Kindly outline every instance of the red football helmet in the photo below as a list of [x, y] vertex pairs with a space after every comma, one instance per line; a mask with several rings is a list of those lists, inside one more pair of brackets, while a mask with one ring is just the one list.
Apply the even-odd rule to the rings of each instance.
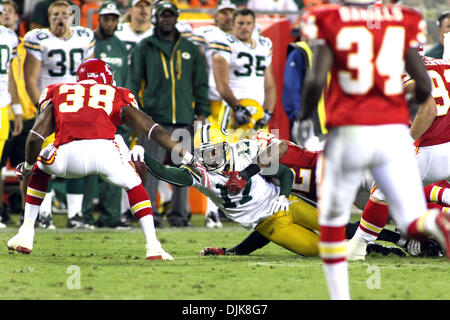
[[115, 84], [113, 72], [111, 68], [108, 64], [103, 61], [99, 59], [91, 59], [87, 60], [80, 65], [77, 71], [77, 81], [81, 81], [83, 80], [90, 79], [94, 80], [98, 83], [114, 85]]

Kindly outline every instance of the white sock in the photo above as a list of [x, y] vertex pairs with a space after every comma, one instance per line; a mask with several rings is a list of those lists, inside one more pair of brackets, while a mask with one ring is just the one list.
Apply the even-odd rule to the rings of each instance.
[[154, 248], [160, 246], [160, 244], [156, 236], [156, 232], [155, 230], [153, 216], [151, 215], [147, 215], [143, 217], [138, 221], [146, 240], [146, 244], [152, 248]]
[[83, 198], [83, 194], [68, 194], [66, 195], [67, 201], [68, 217], [69, 219], [74, 217], [77, 213], [81, 213], [82, 209]]
[[164, 203], [171, 200], [173, 191], [168, 183], [164, 181], [160, 181], [159, 183], [159, 187], [160, 199], [161, 203]]
[[357, 230], [354, 235], [353, 238], [357, 239], [358, 240], [363, 241], [367, 243], [373, 241], [377, 240], [377, 236], [375, 236], [364, 231], [358, 226]]
[[47, 192], [42, 202], [40, 207], [39, 212], [50, 213], [51, 213], [52, 205], [53, 192]]
[[121, 213], [123, 214], [129, 210], [130, 208], [129, 201], [127, 193], [123, 188], [122, 191], [121, 208]]
[[218, 208], [214, 203], [208, 196], [207, 198], [207, 202], [206, 213], [207, 213], [211, 212], [218, 213]]
[[25, 226], [25, 221], [31, 221], [34, 227], [34, 222], [35, 222], [37, 218], [39, 213], [40, 207], [39, 205], [35, 205], [27, 203], [25, 204], [24, 217], [24, 223], [23, 223]]
[[347, 261], [344, 261], [330, 264], [324, 263], [323, 268], [327, 283], [330, 296], [330, 299], [335, 300], [350, 300], [349, 282], [348, 277], [348, 272]]

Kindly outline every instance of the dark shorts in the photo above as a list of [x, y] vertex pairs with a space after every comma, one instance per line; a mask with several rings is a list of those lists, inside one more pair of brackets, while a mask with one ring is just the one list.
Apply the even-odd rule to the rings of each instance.
[[[4, 167], [9, 159], [12, 167], [16, 167], [21, 162], [25, 161], [25, 146], [27, 137], [29, 132], [32, 128], [34, 124], [35, 120], [33, 119], [31, 120], [27, 120], [23, 121], [23, 128], [22, 133], [17, 136], [12, 136], [11, 133], [5, 144], [0, 163], [0, 167]], [[13, 128], [14, 124], [12, 123], [10, 127]]]

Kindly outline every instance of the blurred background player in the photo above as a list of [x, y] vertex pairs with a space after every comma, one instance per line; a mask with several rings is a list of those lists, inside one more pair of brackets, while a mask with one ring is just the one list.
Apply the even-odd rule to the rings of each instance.
[[214, 50], [213, 59], [213, 67], [214, 77], [217, 89], [227, 106], [223, 115], [219, 116], [220, 125], [224, 128], [245, 130], [249, 129], [266, 127], [272, 115], [276, 101], [276, 89], [273, 76], [272, 65], [272, 43], [270, 39], [262, 36], [256, 38], [252, 38], [255, 25], [255, 13], [247, 8], [242, 8], [235, 11], [233, 15], [233, 35], [228, 35], [225, 42], [213, 42], [209, 47]]
[[444, 46], [444, 35], [449, 32], [450, 32], [450, 11], [446, 11], [442, 13], [441, 13], [438, 18], [436, 22], [438, 27], [439, 35], [439, 42], [437, 43], [431, 48], [427, 51], [425, 53], [426, 56], [438, 59], [442, 59], [443, 58]]
[[[0, 44], [2, 49], [0, 52], [0, 99], [1, 103], [0, 108], [0, 154], [2, 154], [4, 147], [9, 135], [10, 126], [8, 112], [8, 106], [10, 103], [15, 116], [14, 128], [11, 135], [16, 136], [20, 134], [23, 126], [22, 119], [22, 107], [19, 100], [16, 83], [13, 76], [12, 61], [17, 55], [18, 39], [14, 31], [0, 24]], [[5, 224], [10, 222], [8, 216], [4, 210], [6, 209], [2, 206], [2, 213], [0, 217], [0, 228], [6, 228]], [[4, 7], [1, 3], [0, 6], [1, 20], [3, 20]], [[4, 202], [1, 198], [0, 201]]]
[[[395, 5], [384, 8], [370, 7], [371, 2], [354, 0], [338, 6], [310, 11], [304, 18], [303, 32], [312, 45], [315, 59], [306, 79], [303, 94], [299, 136], [311, 129], [308, 120], [312, 111], [316, 107], [326, 82], [327, 72], [331, 69], [330, 89], [326, 105], [327, 142], [318, 167], [319, 196], [320, 254], [324, 263], [323, 267], [331, 299], [350, 299], [346, 254], [345, 227], [349, 221], [352, 203], [360, 183], [364, 170], [369, 169], [379, 188], [386, 194], [394, 220], [401, 231], [410, 237], [418, 239], [430, 234], [435, 236], [445, 251], [450, 241], [450, 231], [444, 228], [450, 222], [447, 217], [435, 210], [427, 212], [419, 171], [411, 146], [408, 126], [410, 116], [402, 84], [403, 66], [416, 82], [414, 100], [421, 105], [431, 93], [431, 84], [416, 47], [425, 40], [425, 23], [417, 10]], [[379, 11], [379, 19], [371, 21], [366, 19], [368, 10]], [[367, 58], [356, 65], [353, 60], [356, 56]], [[389, 17], [395, 16], [395, 21], [381, 14], [382, 10], [389, 11]], [[359, 16], [348, 14], [351, 10], [361, 11]], [[367, 56], [366, 51], [375, 54]], [[350, 75], [354, 70], [356, 77]], [[355, 46], [359, 49], [350, 51]], [[390, 59], [384, 60], [387, 55]]]
[[[42, 29], [34, 29], [25, 35], [25, 46], [27, 53], [24, 65], [25, 81], [27, 92], [33, 103], [37, 105], [42, 91], [50, 84], [75, 81], [76, 72], [80, 64], [86, 59], [93, 57], [95, 41], [92, 30], [79, 26], [71, 26], [73, 16], [68, 2], [57, 0], [50, 5], [48, 10], [50, 27]], [[93, 227], [84, 221], [82, 214], [83, 189], [84, 181], [80, 179], [72, 179], [66, 183], [68, 219], [67, 228], [78, 228]], [[51, 214], [52, 202], [52, 193], [49, 192], [41, 208], [39, 220], [41, 227], [54, 227]], [[52, 136], [50, 136], [44, 145], [51, 142]]]

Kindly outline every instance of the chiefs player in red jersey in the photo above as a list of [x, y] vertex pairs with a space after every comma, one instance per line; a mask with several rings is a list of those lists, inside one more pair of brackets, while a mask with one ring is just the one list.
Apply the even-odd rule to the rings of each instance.
[[328, 88], [326, 110], [327, 142], [318, 167], [318, 194], [320, 231], [321, 235], [319, 249], [329, 293], [332, 299], [350, 299], [346, 252], [345, 229], [350, 217], [352, 203], [365, 170], [370, 171], [380, 189], [384, 191], [396, 224], [402, 232], [412, 238], [420, 238], [431, 235], [437, 239], [445, 251], [450, 244], [449, 218], [437, 210], [427, 212], [419, 171], [410, 142], [409, 125], [410, 114], [403, 87], [402, 76], [406, 70], [416, 82], [414, 101], [421, 105], [431, 93], [431, 84], [417, 49], [418, 44], [425, 41], [425, 22], [417, 10], [397, 5], [374, 7], [364, 0], [347, 0], [343, 5], [327, 6], [312, 10], [306, 14], [302, 27], [303, 34], [311, 44], [315, 59], [305, 81], [302, 103], [302, 111], [298, 118], [302, 133], [309, 129], [308, 120], [318, 101], [326, 82], [327, 71], [331, 70], [331, 78]]
[[[77, 178], [92, 174], [99, 175], [108, 182], [125, 189], [128, 195], [131, 209], [138, 220], [146, 239], [146, 256], [148, 260], [162, 259], [173, 260], [172, 256], [163, 250], [155, 232], [151, 204], [141, 180], [130, 161], [126, 157], [128, 151], [115, 140], [116, 127], [125, 123], [137, 132], [146, 134], [168, 150], [173, 150], [189, 162], [193, 156], [184, 151], [177, 142], [173, 141], [168, 132], [140, 110], [132, 93], [127, 89], [115, 86], [111, 68], [101, 60], [93, 59], [84, 62], [77, 70], [77, 83], [64, 83], [48, 86], [41, 94], [39, 105], [40, 113], [27, 138], [25, 150], [25, 162], [17, 165], [16, 174], [19, 179], [30, 175], [26, 198], [24, 221], [17, 234], [7, 242], [8, 249], [24, 253], [31, 253], [33, 247], [34, 237], [34, 224], [47, 189], [51, 175], [67, 178]], [[43, 140], [55, 131], [55, 142], [41, 151]]]
[[[411, 134], [417, 148], [417, 158], [421, 176], [425, 189], [425, 196], [428, 201], [438, 202], [434, 206], [448, 213], [450, 201], [450, 189], [448, 189], [450, 176], [450, 115], [449, 111], [450, 103], [450, 62], [446, 60], [424, 57], [423, 60], [428, 73], [432, 81], [433, 88], [431, 96], [420, 108], [411, 126]], [[366, 243], [374, 240], [385, 225], [388, 217], [388, 209], [385, 202], [385, 195], [377, 188], [371, 196], [369, 201], [363, 212], [359, 227], [349, 244], [349, 251], [348, 260], [364, 260]], [[413, 254], [421, 252], [421, 244], [411, 241], [408, 245], [408, 251]], [[410, 91], [415, 85], [415, 80], [405, 78], [405, 88]]]

